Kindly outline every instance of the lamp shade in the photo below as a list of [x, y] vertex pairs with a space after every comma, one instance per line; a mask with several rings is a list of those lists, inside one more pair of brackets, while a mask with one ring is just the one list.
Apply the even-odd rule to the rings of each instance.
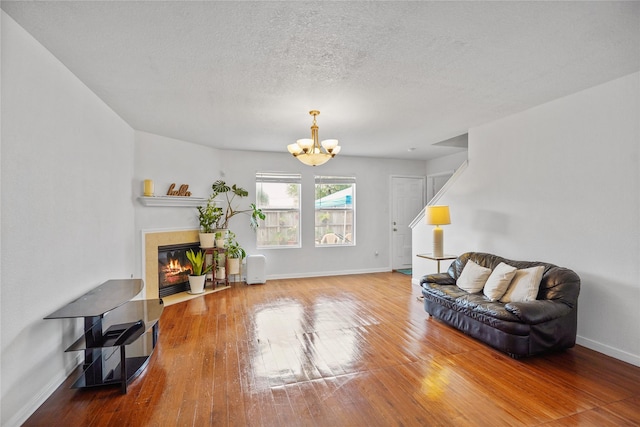
[[299, 144], [295, 143], [287, 145], [287, 148], [290, 153], [294, 155], [300, 154], [302, 151], [302, 149]]
[[449, 206], [427, 206], [426, 219], [426, 223], [430, 225], [442, 225], [451, 224], [450, 219]]
[[314, 145], [314, 141], [313, 139], [305, 138], [306, 139], [301, 139], [297, 140], [297, 143], [301, 148], [305, 152], [311, 149]]
[[321, 144], [328, 152], [332, 152], [331, 151], [338, 146], [339, 141], [336, 139], [329, 139], [327, 140], [323, 140]]

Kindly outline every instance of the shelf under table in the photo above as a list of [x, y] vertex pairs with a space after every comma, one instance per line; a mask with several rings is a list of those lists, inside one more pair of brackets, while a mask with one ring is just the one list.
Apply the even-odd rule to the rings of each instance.
[[[144, 348], [148, 351], [141, 352], [149, 354], [143, 354], [139, 353], [132, 356], [126, 356], [127, 346], [120, 347], [120, 352], [116, 349], [111, 357], [115, 357], [117, 352], [121, 354], [117, 364], [112, 368], [105, 372], [103, 359], [99, 358], [95, 360], [89, 365], [84, 367], [82, 374], [78, 377], [71, 388], [80, 388], [95, 387], [109, 385], [120, 385], [123, 393], [126, 393], [127, 384], [140, 374], [147, 365], [154, 349], [154, 343], [153, 345], [155, 331], [147, 333], [135, 343], [137, 344], [142, 343]], [[124, 379], [123, 378], [123, 359], [125, 368]]]
[[[94, 323], [84, 334], [64, 351], [75, 351], [132, 344], [141, 334], [147, 331], [157, 323], [162, 313], [164, 307], [162, 299], [151, 299], [149, 300], [140, 300], [130, 301], [105, 314], [101, 322]], [[109, 336], [109, 330], [115, 327], [128, 325], [141, 320], [145, 324], [135, 334], [127, 338], [124, 342], [116, 344], [117, 337]], [[104, 334], [101, 330], [105, 330]]]

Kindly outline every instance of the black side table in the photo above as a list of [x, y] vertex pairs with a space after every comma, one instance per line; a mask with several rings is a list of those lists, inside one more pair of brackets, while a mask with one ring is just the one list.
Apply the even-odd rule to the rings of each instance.
[[[142, 290], [143, 282], [138, 278], [128, 280], [110, 280], [95, 288], [46, 317], [44, 319], [84, 318], [84, 334], [65, 351], [84, 351], [83, 373], [74, 384], [74, 388], [98, 386], [112, 384], [120, 384], [122, 393], [127, 393], [127, 384], [144, 369], [157, 342], [158, 334], [158, 322], [164, 307], [161, 299], [140, 300], [130, 301]], [[137, 343], [145, 351], [139, 352], [133, 357], [127, 357], [127, 347]], [[119, 358], [115, 355], [119, 348]]]

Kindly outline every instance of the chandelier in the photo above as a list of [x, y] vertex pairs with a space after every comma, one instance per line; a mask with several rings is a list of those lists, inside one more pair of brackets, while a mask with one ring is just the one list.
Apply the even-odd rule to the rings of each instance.
[[320, 144], [318, 140], [318, 128], [315, 117], [321, 113], [317, 110], [312, 110], [308, 113], [313, 116], [313, 123], [311, 127], [311, 138], [301, 139], [297, 140], [296, 143], [290, 144], [286, 147], [290, 153], [304, 164], [312, 166], [322, 165], [339, 153], [341, 148], [337, 139], [333, 139], [323, 140]]

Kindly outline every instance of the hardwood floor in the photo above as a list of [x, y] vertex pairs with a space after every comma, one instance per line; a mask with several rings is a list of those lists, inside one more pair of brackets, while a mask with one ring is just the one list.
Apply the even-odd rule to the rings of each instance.
[[120, 396], [118, 387], [86, 390], [69, 389], [73, 375], [23, 425], [28, 426], [412, 426], [605, 426], [640, 425], [640, 369], [579, 346], [563, 353], [516, 361], [426, 315], [408, 276], [396, 272], [335, 277], [269, 281], [266, 285], [247, 286], [239, 283], [230, 289], [166, 307], [160, 322], [160, 342], [145, 372], [130, 384], [128, 394]]

